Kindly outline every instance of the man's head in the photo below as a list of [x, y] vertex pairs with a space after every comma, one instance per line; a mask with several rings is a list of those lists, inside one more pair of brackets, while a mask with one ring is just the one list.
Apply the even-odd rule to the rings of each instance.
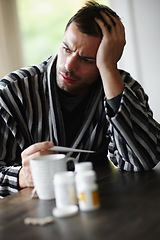
[[[108, 6], [100, 4], [94, 1], [88, 1], [85, 6], [80, 9], [69, 21], [66, 26], [65, 32], [72, 22], [75, 22], [78, 28], [81, 32], [86, 34], [92, 36], [102, 37], [102, 33], [100, 28], [96, 22], [95, 23], [95, 18], [97, 18], [101, 19], [104, 23], [105, 24], [107, 24], [104, 20], [100, 12], [104, 12], [110, 14], [110, 16], [116, 17], [119, 18], [119, 16], [111, 9]], [[110, 26], [108, 25], [107, 25], [109, 29], [110, 32]], [[113, 19], [112, 20], [113, 22]]]
[[[102, 33], [100, 28], [95, 20], [96, 17], [104, 20], [100, 12], [102, 11], [108, 13], [112, 16], [118, 16], [106, 6], [98, 4], [94, 2], [89, 2], [81, 9], [71, 18], [66, 27], [62, 43], [59, 48], [58, 52], [56, 72], [57, 82], [58, 87], [66, 93], [75, 96], [84, 94], [91, 86], [97, 79], [99, 75], [99, 71], [96, 64], [96, 56], [102, 37]], [[110, 32], [110, 27], [108, 24], [108, 29]]]

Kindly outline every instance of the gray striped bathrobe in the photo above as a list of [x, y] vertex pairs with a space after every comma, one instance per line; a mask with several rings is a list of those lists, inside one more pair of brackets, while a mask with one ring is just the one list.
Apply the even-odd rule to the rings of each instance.
[[[61, 145], [66, 146], [65, 132], [60, 104], [57, 91], [56, 82], [51, 73], [51, 69], [55, 67], [56, 61], [55, 57], [51, 57], [40, 64], [15, 71], [4, 77], [0, 82], [0, 196], [4, 197], [9, 194], [13, 194], [19, 190], [18, 181], [18, 173], [21, 167], [21, 152], [30, 145], [34, 143], [49, 140], [54, 141], [55, 145]], [[84, 154], [74, 154], [68, 153], [68, 156], [74, 156], [80, 161], [89, 161], [101, 163], [101, 158], [110, 159], [120, 170], [135, 171], [142, 171], [152, 169], [158, 162], [160, 158], [160, 133], [159, 124], [153, 119], [151, 111], [148, 104], [148, 98], [139, 83], [134, 80], [129, 74], [124, 71], [120, 71], [125, 86], [117, 113], [115, 115], [105, 99], [101, 81], [100, 80], [92, 93], [90, 99], [86, 104], [87, 111], [79, 131], [70, 147], [74, 147], [94, 150], [97, 152], [93, 155]]]

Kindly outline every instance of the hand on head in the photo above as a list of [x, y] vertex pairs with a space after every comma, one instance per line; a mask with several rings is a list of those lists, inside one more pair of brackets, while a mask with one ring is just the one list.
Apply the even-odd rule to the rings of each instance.
[[121, 57], [123, 52], [124, 47], [126, 43], [125, 36], [125, 30], [123, 25], [119, 17], [111, 15], [110, 13], [101, 12], [104, 21], [101, 20], [103, 19], [95, 18], [95, 20], [101, 29], [103, 36], [99, 48], [97, 52], [97, 67], [98, 67], [100, 71], [103, 66], [107, 69], [113, 69], [117, 68], [117, 63]]

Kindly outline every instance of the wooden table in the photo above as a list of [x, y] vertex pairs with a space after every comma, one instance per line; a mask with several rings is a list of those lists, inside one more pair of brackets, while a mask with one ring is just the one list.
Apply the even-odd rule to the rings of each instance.
[[39, 200], [38, 198], [30, 200], [30, 197], [32, 189], [24, 189], [18, 193], [0, 200], [0, 240], [31, 240], [29, 239], [38, 240], [58, 239], [73, 240], [115, 240], [119, 239], [128, 240], [151, 240], [160, 239], [160, 165], [157, 165], [155, 169], [151, 171], [143, 173], [138, 173], [120, 172], [111, 165], [97, 170], [98, 180], [101, 203], [101, 209], [94, 212], [87, 213], [81, 212], [77, 215], [73, 217], [62, 219], [55, 219], [55, 222], [44, 226], [33, 226], [24, 224], [24, 218], [29, 217], [43, 217], [52, 215], [52, 209], [55, 205], [54, 200]]

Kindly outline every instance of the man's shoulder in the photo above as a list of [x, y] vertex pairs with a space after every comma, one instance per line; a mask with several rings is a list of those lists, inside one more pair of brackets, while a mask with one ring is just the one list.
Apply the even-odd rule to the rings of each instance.
[[132, 78], [129, 72], [126, 71], [122, 69], [119, 69], [120, 74], [123, 79], [130, 78]]
[[40, 76], [44, 74], [47, 70], [48, 65], [50, 61], [51, 57], [48, 58], [48, 59], [38, 64], [36, 64], [31, 66], [23, 67], [12, 72], [8, 74], [1, 79], [0, 83], [1, 89], [2, 87], [3, 86], [8, 85], [12, 83], [13, 82], [22, 80], [27, 79], [32, 79], [38, 76]]
[[120, 74], [122, 79], [123, 79], [124, 83], [128, 85], [128, 86], [132, 88], [139, 87], [142, 85], [136, 80], [135, 80], [133, 76], [130, 76], [132, 75], [128, 72], [124, 70], [120, 69], [119, 70]]

